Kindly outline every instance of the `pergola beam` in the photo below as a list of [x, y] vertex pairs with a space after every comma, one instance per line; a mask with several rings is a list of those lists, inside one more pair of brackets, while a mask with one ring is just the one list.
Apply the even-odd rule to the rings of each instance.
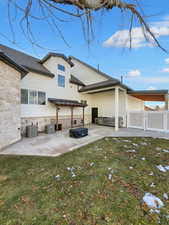
[[165, 97], [165, 110], [167, 110], [168, 112], [169, 108], [169, 104], [168, 100], [169, 102], [168, 94], [166, 94]]

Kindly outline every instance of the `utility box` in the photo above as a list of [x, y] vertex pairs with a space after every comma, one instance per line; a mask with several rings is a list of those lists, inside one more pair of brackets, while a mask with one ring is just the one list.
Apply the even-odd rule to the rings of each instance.
[[70, 129], [69, 132], [69, 136], [75, 138], [79, 138], [84, 137], [88, 135], [88, 128], [76, 128], [74, 129]]
[[55, 133], [55, 124], [49, 124], [45, 126], [45, 132], [46, 134], [50, 134]]
[[29, 138], [38, 136], [38, 127], [35, 125], [29, 125], [31, 126], [27, 126], [26, 129], [26, 137], [28, 137]]

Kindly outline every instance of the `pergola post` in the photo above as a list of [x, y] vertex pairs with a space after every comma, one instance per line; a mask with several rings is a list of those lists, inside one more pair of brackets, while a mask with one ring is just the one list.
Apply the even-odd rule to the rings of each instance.
[[115, 87], [115, 131], [118, 131], [119, 127], [119, 88], [117, 87]]
[[82, 118], [83, 122], [83, 128], [84, 126], [84, 113], [85, 107], [83, 107], [83, 120]]
[[71, 128], [73, 128], [73, 107], [71, 107]]
[[56, 104], [56, 130], [58, 130], [58, 116], [59, 108]]
[[169, 110], [169, 102], [168, 104], [169, 99], [168, 98], [168, 94], [166, 94], [165, 97], [165, 110], [169, 111], [167, 110]]

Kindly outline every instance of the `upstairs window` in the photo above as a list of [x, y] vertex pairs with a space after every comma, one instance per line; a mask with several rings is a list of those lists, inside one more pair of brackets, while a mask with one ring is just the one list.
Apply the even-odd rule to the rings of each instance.
[[44, 92], [38, 91], [38, 104], [41, 105], [45, 105], [46, 103], [46, 93]]
[[37, 104], [37, 91], [31, 90], [29, 92], [29, 104]]
[[60, 64], [58, 64], [58, 70], [60, 70], [64, 72], [65, 72], [65, 66], [64, 66]]
[[21, 89], [21, 104], [28, 104], [28, 90], [26, 89]]
[[61, 87], [65, 87], [65, 76], [61, 75], [58, 75], [58, 86]]

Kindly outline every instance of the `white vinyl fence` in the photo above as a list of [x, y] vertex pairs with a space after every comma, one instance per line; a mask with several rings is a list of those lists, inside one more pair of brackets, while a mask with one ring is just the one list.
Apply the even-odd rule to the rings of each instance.
[[127, 127], [131, 128], [135, 128], [147, 130], [162, 131], [164, 131], [169, 132], [169, 111], [129, 111], [127, 115]]

